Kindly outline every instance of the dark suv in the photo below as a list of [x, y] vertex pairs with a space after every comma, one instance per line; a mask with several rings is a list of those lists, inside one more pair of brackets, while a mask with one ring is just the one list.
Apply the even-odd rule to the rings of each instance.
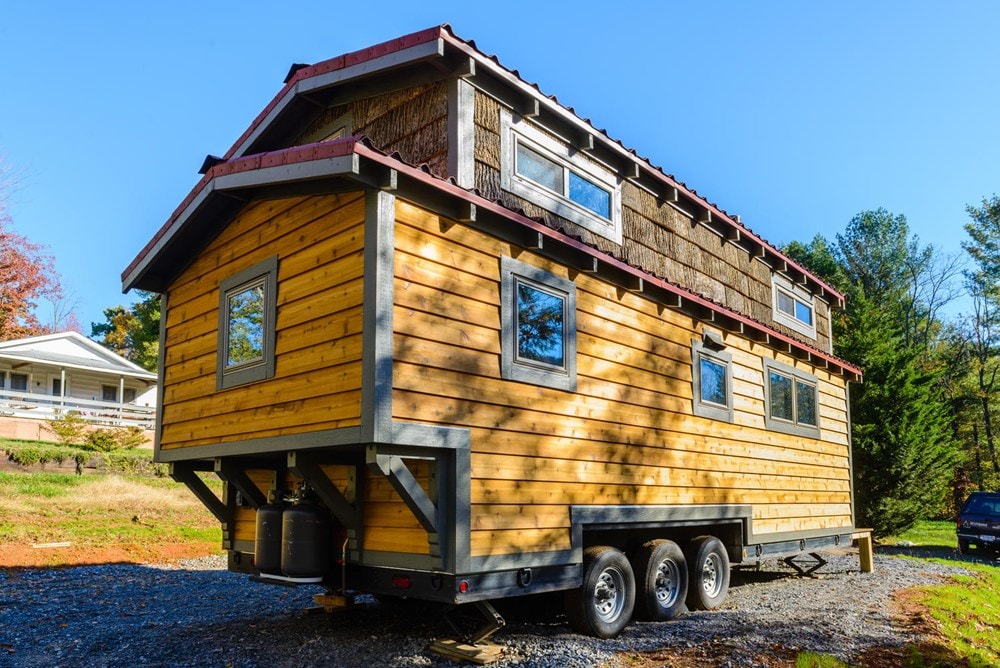
[[972, 492], [962, 507], [956, 521], [959, 548], [962, 554], [968, 554], [970, 545], [974, 545], [978, 551], [984, 551], [995, 552], [1000, 551], [1000, 493]]

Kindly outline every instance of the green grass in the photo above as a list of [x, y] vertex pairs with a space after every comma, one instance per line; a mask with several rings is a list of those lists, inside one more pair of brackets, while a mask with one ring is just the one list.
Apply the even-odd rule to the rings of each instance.
[[808, 651], [797, 654], [795, 668], [849, 668], [849, 666], [835, 657], [828, 655]]
[[903, 541], [913, 542], [916, 546], [931, 548], [936, 547], [957, 549], [957, 539], [954, 521], [932, 521], [920, 521], [911, 529], [896, 536], [889, 536], [880, 538], [880, 543], [891, 546]]
[[[950, 663], [955, 657], [971, 668], [1000, 665], [1000, 568], [994, 565], [971, 563], [962, 563], [973, 574], [968, 576], [954, 576], [948, 584], [920, 588], [919, 601], [928, 607], [930, 616], [936, 621], [948, 656], [945, 660]], [[930, 662], [916, 665], [940, 665], [942, 659], [931, 654]]]
[[37, 473], [29, 475], [18, 473], [8, 473], [0, 472], [0, 497], [9, 498], [20, 496], [28, 497], [36, 496], [50, 499], [68, 494], [71, 490], [84, 484], [87, 479], [75, 474], [49, 473]]

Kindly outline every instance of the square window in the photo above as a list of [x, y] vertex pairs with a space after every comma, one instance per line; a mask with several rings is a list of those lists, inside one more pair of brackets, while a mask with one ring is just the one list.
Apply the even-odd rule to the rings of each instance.
[[274, 373], [274, 355], [277, 280], [277, 257], [273, 257], [238, 273], [220, 282], [217, 369], [217, 389], [224, 389], [273, 377]]
[[815, 300], [813, 296], [801, 288], [796, 286], [783, 277], [772, 273], [773, 311], [774, 321], [811, 338], [816, 339], [815, 316], [814, 312]]
[[732, 354], [723, 350], [719, 350], [717, 346], [710, 348], [700, 339], [692, 339], [693, 413], [698, 416], [729, 422], [733, 421], [732, 378]]
[[10, 390], [18, 392], [28, 392], [28, 384], [29, 378], [27, 374], [17, 373], [12, 372], [10, 375]]
[[517, 360], [521, 362], [531, 362], [565, 369], [565, 331], [564, 327], [565, 315], [565, 297], [527, 283], [515, 278], [517, 285], [516, 331], [517, 339]]
[[818, 380], [813, 376], [776, 361], [765, 359], [764, 364], [767, 381], [765, 389], [765, 402], [766, 406], [765, 423], [769, 429], [802, 436], [819, 437], [818, 396]]
[[508, 257], [501, 257], [501, 306], [503, 315], [501, 325], [501, 374], [503, 378], [571, 391], [576, 390], [576, 318], [575, 311], [576, 289], [572, 282]]
[[109, 385], [102, 385], [102, 401], [107, 402], [118, 402], [118, 387]]
[[135, 388], [131, 388], [125, 387], [124, 392], [123, 399], [124, 403], [135, 404], [137, 397], [137, 391]]

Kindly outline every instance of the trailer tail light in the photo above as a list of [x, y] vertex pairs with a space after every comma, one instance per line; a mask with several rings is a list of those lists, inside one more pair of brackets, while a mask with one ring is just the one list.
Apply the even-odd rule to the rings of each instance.
[[459, 584], [458, 589], [460, 593], [464, 594], [468, 592], [470, 587], [468, 581], [461, 581]]
[[393, 587], [401, 589], [409, 589], [411, 586], [411, 580], [409, 576], [401, 575], [397, 575], [392, 577], [391, 583]]

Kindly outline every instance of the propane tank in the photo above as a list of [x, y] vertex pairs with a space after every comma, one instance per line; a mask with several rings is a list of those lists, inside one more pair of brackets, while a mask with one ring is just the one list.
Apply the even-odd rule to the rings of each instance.
[[289, 506], [284, 498], [284, 491], [276, 490], [270, 493], [268, 502], [257, 509], [254, 562], [255, 566], [261, 573], [281, 575], [282, 531], [283, 512]]
[[285, 576], [302, 581], [321, 581], [329, 568], [330, 532], [330, 523], [329, 514], [314, 501], [312, 493], [304, 486], [295, 497], [294, 504], [285, 508], [282, 517], [281, 569]]

